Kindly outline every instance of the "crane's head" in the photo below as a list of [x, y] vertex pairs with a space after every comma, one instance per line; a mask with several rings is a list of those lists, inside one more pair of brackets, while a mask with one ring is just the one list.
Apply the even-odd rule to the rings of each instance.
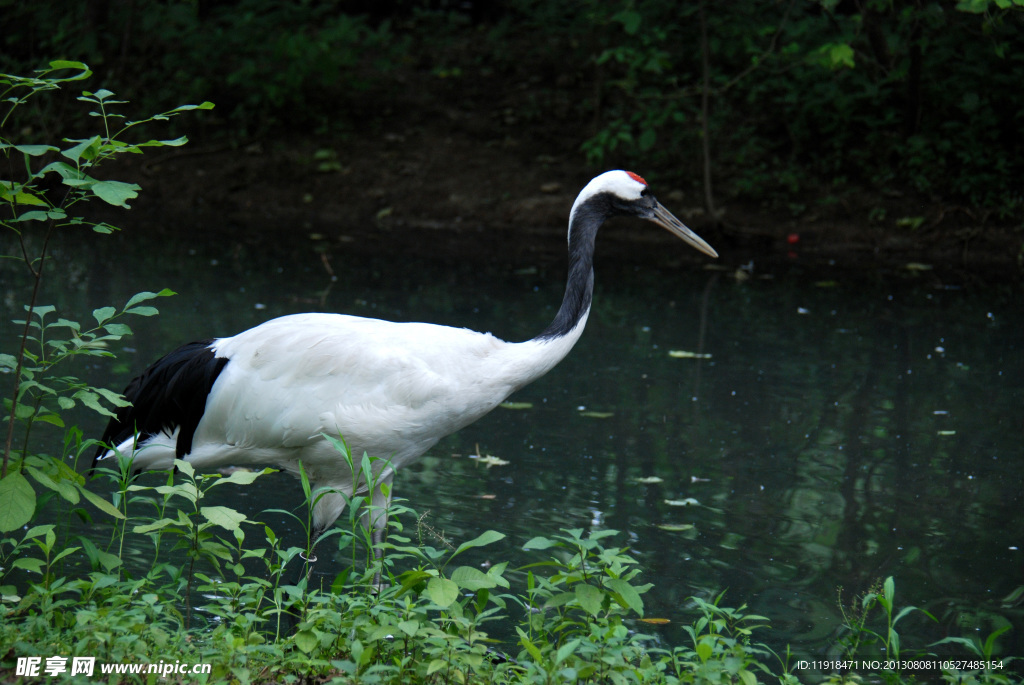
[[614, 170], [603, 173], [591, 180], [580, 193], [573, 206], [570, 217], [570, 232], [577, 221], [596, 226], [608, 218], [619, 215], [634, 216], [648, 220], [666, 229], [696, 249], [713, 257], [718, 256], [716, 251], [657, 201], [649, 191], [646, 181], [635, 173], [622, 170]]

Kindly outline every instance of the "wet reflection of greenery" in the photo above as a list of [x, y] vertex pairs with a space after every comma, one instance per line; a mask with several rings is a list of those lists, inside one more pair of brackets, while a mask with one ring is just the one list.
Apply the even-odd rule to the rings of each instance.
[[[834, 641], [840, 621], [837, 587], [848, 600], [888, 575], [895, 576], [905, 601], [930, 610], [940, 624], [907, 623], [918, 647], [945, 634], [987, 633], [1003, 619], [1019, 628], [1003, 637], [1009, 653], [1020, 653], [1021, 607], [999, 602], [1020, 584], [1022, 557], [1020, 410], [1024, 373], [1016, 286], [945, 290], [907, 276], [832, 274], [826, 284], [798, 271], [742, 281], [689, 264], [668, 268], [658, 254], [655, 269], [606, 257], [598, 262], [596, 304], [587, 333], [563, 365], [512, 399], [533, 404], [531, 409], [503, 409], [440, 443], [427, 457], [398, 476], [397, 493], [431, 515], [434, 527], [458, 541], [490, 526], [510, 536], [487, 553], [515, 560], [524, 540], [565, 527], [606, 527], [627, 530], [657, 589], [651, 613], [682, 621], [688, 596], [729, 588], [729, 596], [772, 618], [778, 642], [818, 654]], [[486, 330], [509, 339], [525, 339], [545, 326], [562, 295], [562, 257], [495, 253], [477, 258], [435, 256], [421, 245], [407, 250], [391, 237], [360, 243], [331, 243], [325, 254], [338, 279], [332, 283], [315, 244], [301, 233], [284, 242], [255, 233], [242, 242], [209, 235], [204, 242], [155, 233], [152, 247], [138, 248], [139, 234], [65, 247], [56, 255], [50, 295], [77, 317], [143, 289], [173, 288], [181, 295], [161, 305], [161, 317], [142, 323], [115, 366], [92, 368], [90, 381], [117, 386], [173, 345], [195, 338], [230, 334], [277, 315], [317, 308], [398, 320], [416, 319]], [[16, 284], [5, 271], [4, 324], [15, 316]], [[490, 468], [471, 457], [478, 449], [510, 463]], [[709, 353], [710, 359], [674, 358], [670, 349]], [[256, 493], [245, 493], [254, 511], [274, 505]], [[85, 427], [98, 433], [101, 422], [85, 415]]]

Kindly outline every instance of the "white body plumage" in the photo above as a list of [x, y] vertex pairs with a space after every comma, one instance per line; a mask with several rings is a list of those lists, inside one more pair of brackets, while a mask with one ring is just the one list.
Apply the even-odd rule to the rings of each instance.
[[[107, 428], [102, 441], [133, 457], [136, 470], [170, 468], [177, 457], [202, 470], [231, 465], [271, 465], [298, 474], [300, 461], [314, 487], [325, 494], [314, 508], [314, 537], [322, 533], [343, 511], [346, 496], [367, 490], [367, 481], [390, 485], [395, 470], [420, 457], [442, 438], [486, 415], [513, 392], [545, 374], [567, 354], [582, 334], [590, 309], [593, 286], [592, 260], [597, 229], [610, 216], [625, 215], [651, 220], [707, 254], [717, 256], [714, 250], [649, 195], [645, 180], [630, 172], [610, 171], [595, 178], [582, 190], [571, 210], [569, 228], [569, 272], [564, 300], [550, 327], [531, 340], [512, 344], [489, 334], [424, 323], [399, 323], [327, 313], [296, 314], [275, 319], [232, 337], [186, 344], [155, 363], [129, 384], [124, 394], [134, 405], [120, 411]], [[358, 463], [364, 452], [377, 459], [374, 479], [353, 472], [323, 434], [344, 437]], [[373, 492], [374, 504], [386, 505], [390, 486]], [[378, 540], [386, 519], [378, 516], [373, 521]], [[97, 460], [115, 454], [100, 450]]]
[[[191, 450], [184, 458], [199, 470], [217, 468], [227, 464], [252, 466], [271, 464], [297, 475], [300, 459], [312, 483], [321, 489], [336, 490], [349, 496], [365, 488], [365, 477], [355, 480], [346, 463], [323, 435], [342, 436], [357, 459], [365, 452], [380, 459], [376, 465], [390, 464], [390, 471], [373, 477], [389, 484], [394, 471], [421, 456], [442, 438], [479, 419], [520, 388], [546, 373], [566, 355], [584, 330], [585, 315], [570, 335], [518, 343], [506, 342], [490, 334], [425, 323], [399, 323], [337, 314], [309, 313], [279, 317], [232, 337], [215, 340], [210, 346], [216, 357], [229, 360], [207, 396], [204, 414], [196, 427]], [[178, 428], [158, 434], [140, 443], [134, 466], [140, 470], [173, 468]], [[332, 523], [345, 507], [343, 498], [328, 495], [320, 500], [316, 518]], [[134, 435], [117, 446], [122, 453], [132, 453]]]

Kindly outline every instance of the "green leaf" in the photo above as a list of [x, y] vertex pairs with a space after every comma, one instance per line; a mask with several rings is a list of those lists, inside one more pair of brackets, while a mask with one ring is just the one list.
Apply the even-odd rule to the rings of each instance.
[[91, 312], [99, 325], [103, 324], [116, 314], [116, 309], [110, 306], [96, 309]]
[[523, 545], [524, 550], [543, 550], [557, 545], [558, 543], [547, 538], [539, 536], [531, 539]]
[[457, 555], [467, 549], [485, 546], [504, 538], [504, 534], [491, 530], [490, 529], [472, 540], [465, 542], [460, 545], [452, 556]]
[[56, 60], [49, 62], [50, 70], [74, 69], [80, 72], [69, 77], [57, 78], [47, 75], [48, 79], [59, 82], [88, 79], [92, 74], [92, 71], [88, 69], [87, 65], [79, 61], [63, 60]]
[[102, 142], [100, 136], [95, 136], [89, 139], [78, 140], [70, 142], [77, 142], [78, 144], [61, 152], [62, 156], [66, 157], [77, 164], [83, 158], [87, 161], [92, 161], [96, 156], [99, 148]]
[[529, 638], [526, 632], [518, 626], [516, 626], [516, 630], [519, 636], [519, 642], [530, 655], [536, 663], [544, 663], [544, 657], [539, 649]]
[[54, 524], [45, 524], [31, 527], [25, 534], [23, 540], [28, 540], [37, 538], [42, 536], [44, 537], [53, 533]]
[[411, 620], [406, 620], [398, 622], [398, 628], [404, 633], [410, 637], [415, 637], [418, 631], [420, 625], [419, 622]]
[[581, 642], [581, 638], [577, 638], [568, 642], [558, 649], [555, 656], [554, 664], [558, 665], [575, 652], [575, 651]]
[[621, 603], [641, 616], [643, 615], [644, 607], [643, 601], [638, 591], [627, 581], [619, 578], [607, 580], [605, 585], [613, 592], [617, 595], [617, 599], [621, 598]]
[[855, 55], [854, 51], [850, 45], [843, 43], [829, 43], [819, 48], [819, 54], [830, 69], [835, 70], [842, 68], [855, 68]]
[[22, 190], [12, 195], [6, 195], [5, 199], [12, 200], [15, 204], [35, 206], [49, 206], [49, 204], [43, 199], [35, 194], [34, 193]]
[[148, 291], [144, 291], [137, 293], [130, 298], [125, 305], [123, 309], [127, 310], [131, 308], [135, 305], [141, 302], [156, 298], [161, 296], [174, 294], [174, 293], [166, 289], [158, 293]]
[[123, 407], [130, 406], [131, 403], [125, 399], [122, 395], [106, 388], [93, 388], [93, 390], [113, 405], [117, 407]]
[[96, 412], [109, 417], [115, 417], [114, 413], [100, 403], [100, 397], [97, 393], [90, 390], [82, 389], [74, 393], [72, 397]]
[[125, 519], [124, 515], [115, 507], [109, 502], [98, 495], [81, 486], [80, 492], [86, 499], [98, 509], [111, 516], [117, 519]]
[[215, 487], [227, 483], [232, 483], [242, 485], [249, 485], [261, 476], [276, 472], [271, 468], [266, 468], [259, 471], [243, 470], [239, 469], [232, 472], [229, 476], [216, 480], [210, 487]]
[[141, 187], [137, 184], [133, 184], [117, 181], [99, 181], [94, 184], [91, 189], [95, 195], [109, 204], [126, 208], [129, 208], [127, 201], [136, 198]]
[[51, 564], [54, 564], [61, 559], [81, 549], [81, 547], [71, 547], [69, 548], [65, 548], [53, 557], [50, 561]]
[[74, 167], [63, 161], [57, 161], [49, 164], [41, 169], [36, 175], [37, 179], [51, 172], [55, 172], [62, 177], [64, 181], [87, 178], [84, 174]]
[[991, 633], [985, 641], [983, 649], [983, 656], [988, 660], [992, 655], [996, 639], [1005, 632], [1011, 629], [1012, 626], [1008, 625], [1004, 625]]
[[104, 326], [104, 330], [111, 335], [121, 337], [127, 336], [133, 334], [130, 326], [120, 323], [108, 323]]
[[458, 597], [459, 593], [459, 589], [456, 583], [446, 578], [440, 578], [434, 577], [427, 583], [426, 594], [428, 598], [440, 607], [445, 608], [451, 605]]
[[34, 210], [23, 213], [10, 222], [17, 223], [31, 221], [46, 221], [52, 218], [59, 219], [66, 216], [63, 212], [57, 211]]
[[572, 592], [562, 592], [552, 596], [545, 601], [544, 608], [555, 608], [563, 606], [574, 600], [578, 599], [576, 593]]
[[[121, 559], [116, 555], [98, 549], [94, 543], [87, 538], [82, 536], [78, 536], [89, 559], [94, 563], [98, 563], [104, 570], [109, 572], [122, 564]], [[97, 581], [96, 589], [100, 589], [116, 582], [114, 578], [108, 577], [106, 581], [100, 580]]]
[[575, 588], [575, 595], [576, 599], [582, 608], [590, 614], [597, 617], [600, 614], [605, 594], [598, 588], [585, 583], [578, 583]]
[[31, 144], [29, 145], [6, 145], [0, 146], [0, 149], [4, 149], [11, 148], [28, 156], [41, 156], [51, 151], [56, 151], [58, 148], [49, 145], [41, 144]]
[[31, 520], [36, 504], [36, 494], [28, 480], [19, 472], [12, 472], [0, 481], [0, 532], [9, 532], [19, 529]]
[[158, 310], [154, 307], [148, 306], [143, 306], [141, 307], [136, 307], [125, 311], [128, 313], [140, 316], [154, 316], [158, 314]]
[[467, 566], [460, 566], [453, 571], [451, 575], [451, 581], [457, 584], [459, 588], [468, 591], [474, 592], [481, 589], [494, 588], [497, 584], [494, 579], [478, 569]]
[[33, 417], [32, 421], [39, 421], [51, 424], [60, 428], [64, 428], [65, 424], [63, 420], [59, 415], [51, 413], [40, 413]]
[[202, 516], [212, 523], [228, 530], [233, 530], [246, 520], [245, 515], [240, 513], [233, 509], [222, 506], [212, 506], [208, 507], [201, 507], [200, 512]]
[[295, 644], [301, 651], [307, 654], [311, 653], [319, 644], [319, 640], [315, 632], [309, 629], [299, 631], [295, 635]]
[[80, 499], [78, 488], [73, 484], [65, 480], [54, 480], [47, 474], [32, 466], [27, 465], [26, 469], [33, 478], [41, 485], [60, 494], [62, 498], [74, 504], [78, 504]]
[[135, 533], [142, 534], [160, 530], [169, 526], [178, 524], [177, 519], [163, 518], [147, 524], [138, 525], [133, 528], [131, 532]]
[[85, 93], [86, 95], [95, 97], [98, 100], [105, 100], [114, 95], [114, 92], [102, 88], [94, 93]]
[[183, 105], [169, 111], [168, 114], [172, 114], [185, 111], [197, 110], [209, 110], [215, 107], [214, 103], [207, 101], [205, 101], [198, 105]]
[[11, 565], [12, 568], [21, 568], [31, 572], [40, 573], [44, 565], [43, 560], [32, 558], [21, 557], [13, 561]]
[[904, 617], [911, 612], [918, 611], [918, 608], [915, 606], [908, 606], [901, 609], [896, 616], [892, 621], [892, 625], [894, 625], [900, 621]]
[[182, 136], [178, 138], [167, 140], [151, 140], [145, 143], [139, 144], [139, 147], [148, 147], [146, 146], [159, 147], [167, 146], [176, 147], [186, 145], [188, 141], [187, 136]]
[[403, 591], [407, 591], [418, 585], [429, 578], [437, 577], [435, 573], [431, 573], [421, 570], [411, 570], [403, 573], [399, 577], [400, 586]]

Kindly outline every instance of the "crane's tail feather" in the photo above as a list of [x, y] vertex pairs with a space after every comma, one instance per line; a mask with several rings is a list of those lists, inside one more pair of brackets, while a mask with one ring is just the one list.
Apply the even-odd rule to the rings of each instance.
[[106, 427], [93, 461], [93, 469], [99, 459], [109, 456], [113, 447], [130, 449], [136, 437], [138, 444], [162, 434], [169, 436], [176, 434], [174, 448], [175, 458], [180, 458], [191, 452], [194, 433], [204, 413], [207, 397], [228, 360], [224, 357], [217, 357], [211, 339], [185, 344], [158, 360], [129, 383], [123, 394], [132, 405], [119, 409]]

